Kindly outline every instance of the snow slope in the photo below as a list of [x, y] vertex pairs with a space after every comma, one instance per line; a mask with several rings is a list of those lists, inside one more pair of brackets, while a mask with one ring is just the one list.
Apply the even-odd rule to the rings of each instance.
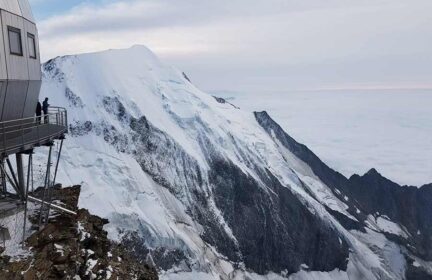
[[[111, 238], [120, 242], [127, 240], [145, 257], [154, 261], [161, 270], [162, 279], [278, 279], [289, 277], [295, 279], [403, 279], [406, 266], [405, 257], [397, 244], [387, 239], [384, 234], [398, 227], [395, 223], [383, 219], [375, 220], [376, 226], [364, 232], [347, 229], [328, 209], [341, 214], [351, 221], [360, 222], [355, 212], [349, 212], [351, 203], [348, 197], [342, 199], [313, 172], [311, 168], [260, 126], [252, 113], [240, 110], [228, 103], [221, 102], [193, 86], [181, 72], [162, 63], [146, 47], [136, 46], [126, 50], [111, 50], [98, 53], [61, 57], [48, 61], [43, 67], [44, 79], [41, 96], [49, 96], [51, 104], [65, 106], [68, 110], [70, 134], [66, 141], [58, 180], [65, 185], [83, 185], [80, 205], [95, 214], [109, 219], [108, 231]], [[261, 251], [247, 252], [247, 241], [260, 234], [259, 225], [254, 226], [251, 215], [257, 215], [259, 223], [265, 225], [267, 241], [293, 254], [285, 260], [271, 262], [272, 256], [266, 253], [266, 261], [262, 261]], [[275, 218], [275, 207], [288, 207], [277, 202], [279, 196], [293, 203], [287, 206], [300, 215], [296, 221], [291, 212], [279, 210]], [[249, 186], [254, 196], [248, 201], [248, 191], [232, 196], [243, 184], [236, 183], [237, 178]], [[284, 248], [291, 241], [278, 238], [280, 232], [304, 248]], [[302, 231], [311, 231], [311, 240], [297, 240]], [[312, 253], [313, 248], [326, 251], [328, 256]], [[385, 251], [375, 250], [379, 246], [390, 248]], [[307, 247], [314, 242], [319, 245], [315, 248]], [[249, 222], [242, 227], [239, 223], [244, 220]], [[311, 272], [315, 268], [323, 272]], [[348, 264], [344, 261], [349, 256]]]

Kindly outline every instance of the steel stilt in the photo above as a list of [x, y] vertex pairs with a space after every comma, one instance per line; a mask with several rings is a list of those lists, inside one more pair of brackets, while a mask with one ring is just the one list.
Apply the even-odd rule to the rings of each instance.
[[[10, 158], [6, 158], [6, 161], [8, 166], [11, 173], [11, 174], [13, 181], [12, 186], [14, 186], [15, 190], [20, 197], [22, 200], [24, 196], [22, 192], [21, 194], [21, 188], [20, 190], [19, 184], [14, 171], [11, 163], [9, 159]], [[12, 183], [12, 180], [11, 181]]]
[[25, 195], [25, 205], [24, 212], [23, 231], [23, 237], [22, 244], [23, 248], [25, 247], [26, 227], [27, 216], [28, 208], [28, 198], [30, 182], [30, 178], [32, 167], [33, 162], [32, 159], [32, 154], [29, 154], [28, 164], [27, 175], [27, 181]]
[[0, 163], [1, 167], [0, 169], [1, 183], [1, 190], [3, 195], [6, 195], [7, 191], [6, 180], [5, 166], [5, 162], [4, 158], [2, 158]]
[[25, 196], [25, 186], [24, 173], [23, 160], [23, 156], [21, 153], [17, 153], [16, 156], [17, 173], [18, 177], [18, 186], [22, 195], [22, 199], [24, 202]]
[[60, 147], [58, 152], [56, 164], [54, 174], [53, 180], [50, 185], [51, 185], [48, 191], [48, 209], [46, 215], [45, 224], [47, 223], [49, 216], [51, 208], [52, 190], [53, 186], [54, 187], [58, 170], [59, 163], [63, 146], [63, 138], [60, 143]]
[[[10, 184], [13, 188], [18, 196], [19, 196], [19, 189], [17, 185], [14, 183], [16, 183], [9, 175], [6, 170], [4, 165], [0, 165], [0, 168], [2, 172], [2, 174], [4, 174], [7, 180], [8, 180]], [[5, 188], [6, 186], [6, 181], [5, 183]], [[13, 169], [12, 172], [11, 170], [12, 174], [13, 174]], [[7, 194], [7, 190], [6, 188], [6, 192]]]
[[53, 145], [49, 146], [49, 152], [48, 157], [47, 168], [45, 178], [43, 194], [42, 196], [41, 203], [40, 211], [39, 216], [39, 229], [42, 224], [43, 215], [43, 211], [45, 207], [45, 202], [47, 194], [47, 191], [49, 187], [50, 175], [51, 160], [52, 150], [52, 146]]

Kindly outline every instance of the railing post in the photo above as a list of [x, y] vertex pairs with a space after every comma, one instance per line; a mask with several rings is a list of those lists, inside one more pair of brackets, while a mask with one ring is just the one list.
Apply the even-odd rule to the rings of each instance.
[[7, 153], [7, 149], [6, 136], [6, 132], [5, 123], [3, 123], [3, 135], [4, 151], [5, 156]]
[[22, 144], [21, 146], [23, 147], [25, 143], [24, 138], [24, 133], [25, 127], [24, 125], [25, 121], [23, 120], [22, 119], [20, 127], [22, 136], [21, 139], [22, 137]]
[[36, 126], [37, 130], [37, 141], [39, 145], [40, 137], [39, 127], [42, 121], [42, 117], [41, 120], [39, 122], [38, 121]]

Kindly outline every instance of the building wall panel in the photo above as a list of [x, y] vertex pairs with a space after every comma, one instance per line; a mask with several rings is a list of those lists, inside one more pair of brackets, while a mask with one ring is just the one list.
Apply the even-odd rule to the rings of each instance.
[[[5, 11], [1, 11], [3, 27], [3, 37], [5, 44], [6, 61], [7, 65], [8, 79], [11, 80], [29, 80], [28, 62], [27, 58], [28, 54], [26, 35], [24, 27], [24, 21], [22, 18]], [[10, 52], [8, 30], [8, 26], [12, 26], [21, 30], [21, 37], [23, 52], [23, 56], [11, 55]]]
[[35, 22], [34, 17], [32, 12], [31, 7], [28, 1], [29, 0], [18, 0], [18, 1], [21, 11], [22, 16], [26, 19], [32, 22]]
[[7, 86], [7, 82], [5, 81], [0, 81], [0, 121], [3, 121], [2, 117], [1, 119], [3, 113], [3, 109], [6, 93]]
[[[8, 78], [7, 75], [6, 61], [5, 50], [4, 39], [3, 32], [3, 28], [0, 28], [0, 80], [5, 80]], [[2, 22], [1, 18], [1, 14], [0, 17], [0, 23]]]
[[4, 10], [8, 11], [16, 15], [22, 16], [20, 5], [19, 6], [18, 0], [0, 0], [0, 8]]
[[27, 95], [23, 112], [23, 118], [29, 118], [35, 116], [36, 108], [37, 103], [39, 99], [39, 95], [41, 86], [41, 81], [29, 81], [29, 87], [28, 85]]
[[[25, 31], [24, 34], [27, 51], [28, 54], [26, 58], [28, 61], [29, 80], [40, 80], [41, 78], [41, 72], [40, 57], [38, 41], [38, 37], [36, 25], [31, 22], [26, 20], [24, 22]], [[29, 56], [30, 51], [29, 49], [30, 47], [27, 36], [27, 32], [35, 36], [36, 58], [37, 59], [31, 58]]]
[[[28, 0], [0, 0], [0, 20], [1, 24], [0, 33], [0, 121], [5, 121], [23, 118], [30, 118], [34, 116], [37, 102], [38, 102], [41, 83], [41, 79], [40, 56], [37, 27], [36, 27]], [[16, 28], [20, 30], [21, 34], [22, 56], [10, 54], [10, 50], [8, 26]], [[36, 47], [36, 59], [30, 57], [30, 45], [28, 39], [28, 33], [34, 35]]]
[[22, 118], [25, 105], [25, 103], [29, 82], [27, 81], [8, 81], [5, 99], [5, 104], [3, 107], [2, 121], [18, 119]]

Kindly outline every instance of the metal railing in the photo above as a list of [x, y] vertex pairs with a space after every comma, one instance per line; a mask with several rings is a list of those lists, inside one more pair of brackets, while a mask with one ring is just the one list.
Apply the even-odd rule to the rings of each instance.
[[6, 155], [16, 152], [23, 151], [57, 138], [66, 133], [68, 128], [67, 112], [66, 108], [50, 106], [48, 112], [45, 116], [43, 113], [41, 117], [34, 117], [18, 119], [8, 121], [0, 122], [0, 152]]

